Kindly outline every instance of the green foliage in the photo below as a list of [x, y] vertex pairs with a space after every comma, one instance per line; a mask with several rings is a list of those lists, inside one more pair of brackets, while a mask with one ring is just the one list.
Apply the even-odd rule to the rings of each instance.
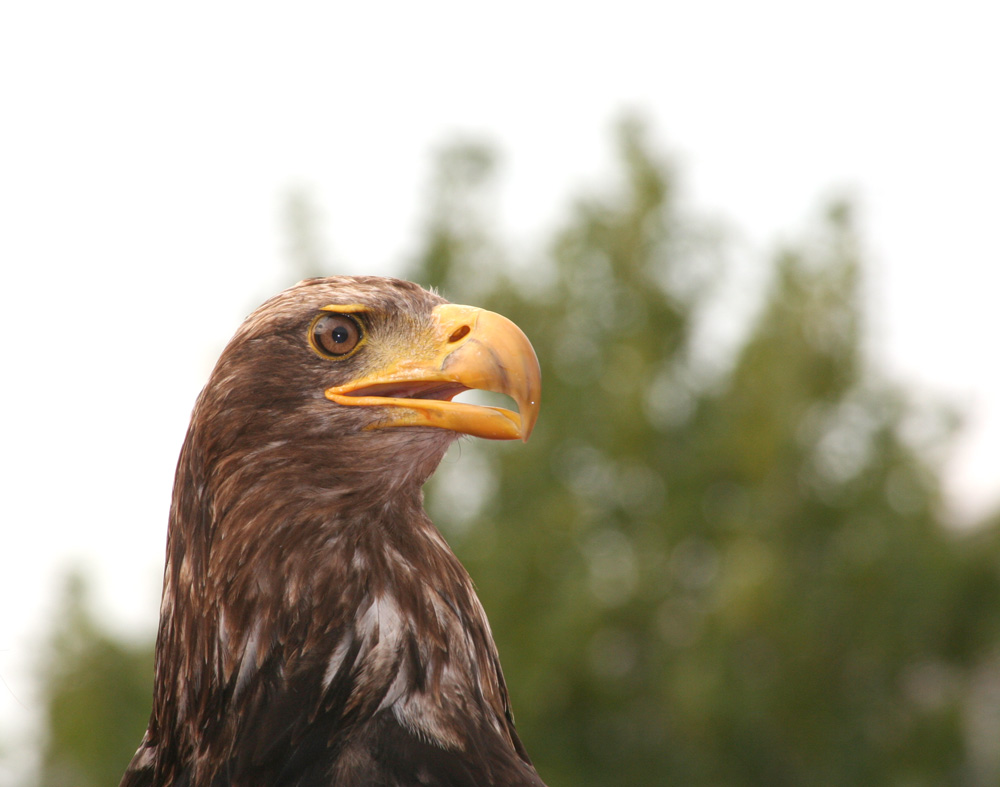
[[[947, 413], [917, 408], [904, 393], [872, 372], [866, 360], [859, 286], [861, 262], [848, 204], [837, 204], [800, 243], [776, 255], [770, 292], [731, 365], [699, 347], [699, 324], [717, 294], [711, 285], [725, 252], [677, 211], [673, 174], [646, 142], [642, 125], [627, 121], [619, 133], [622, 185], [608, 196], [581, 199], [547, 255], [528, 268], [509, 265], [485, 226], [431, 216], [436, 233], [407, 275], [440, 288], [447, 298], [495, 308], [522, 326], [534, 342], [545, 376], [541, 419], [528, 446], [463, 444], [461, 461], [446, 464], [427, 494], [433, 513], [475, 578], [499, 643], [520, 729], [540, 771], [553, 784], [889, 784], [994, 783], [1000, 772], [967, 723], [976, 706], [977, 679], [997, 664], [1000, 585], [995, 548], [988, 557], [942, 526], [937, 472], [910, 435], [948, 421]], [[481, 203], [490, 182], [480, 170], [453, 203]], [[448, 164], [457, 172], [466, 149], [456, 147]]]
[[40, 784], [44, 787], [101, 787], [118, 783], [145, 730], [150, 711], [153, 668], [152, 643], [131, 644], [120, 640], [100, 626], [93, 617], [87, 600], [85, 583], [80, 575], [72, 574], [67, 581], [59, 617], [54, 626], [47, 658], [42, 671], [43, 702], [46, 709], [47, 735], [43, 748]]

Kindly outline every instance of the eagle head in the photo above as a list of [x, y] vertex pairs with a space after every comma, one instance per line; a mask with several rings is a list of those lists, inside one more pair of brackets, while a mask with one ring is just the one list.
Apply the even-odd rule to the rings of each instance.
[[[452, 304], [410, 282], [372, 277], [333, 277], [305, 281], [273, 297], [248, 317], [221, 355], [195, 407], [178, 465], [171, 508], [157, 648], [153, 709], [147, 734], [126, 773], [123, 785], [541, 784], [514, 729], [506, 688], [486, 616], [464, 569], [423, 511], [421, 487], [457, 435], [527, 440], [538, 414], [541, 376], [531, 343], [511, 321], [492, 312]], [[469, 388], [509, 395], [518, 411], [451, 401]]]

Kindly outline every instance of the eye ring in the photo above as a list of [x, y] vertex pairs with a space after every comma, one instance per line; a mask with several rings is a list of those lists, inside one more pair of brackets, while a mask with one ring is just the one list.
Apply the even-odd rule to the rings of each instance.
[[323, 312], [315, 317], [310, 325], [308, 336], [310, 345], [316, 353], [327, 359], [342, 360], [354, 354], [363, 342], [364, 335], [357, 320], [345, 314], [330, 312]]

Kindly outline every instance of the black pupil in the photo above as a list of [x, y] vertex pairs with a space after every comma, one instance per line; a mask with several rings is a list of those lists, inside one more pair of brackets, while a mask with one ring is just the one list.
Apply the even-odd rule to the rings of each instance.
[[333, 341], [338, 344], [343, 343], [349, 340], [349, 331], [343, 326], [338, 326], [333, 330], [332, 335]]

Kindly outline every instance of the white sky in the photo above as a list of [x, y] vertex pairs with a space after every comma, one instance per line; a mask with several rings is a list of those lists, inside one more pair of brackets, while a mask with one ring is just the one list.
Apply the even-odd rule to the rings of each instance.
[[[868, 246], [876, 355], [890, 373], [916, 390], [947, 395], [968, 409], [968, 427], [947, 470], [953, 505], [966, 515], [984, 512], [1000, 495], [1000, 366], [997, 362], [1000, 192], [999, 11], [992, 0], [943, 4], [841, 0], [834, 2], [543, 3], [294, 3], [176, 2], [156, 4], [97, 1], [6, 3], [0, 14], [0, 244], [5, 362], [0, 579], [0, 739], [18, 733], [36, 706], [29, 675], [61, 570], [81, 561], [99, 578], [98, 595], [114, 625], [146, 634], [155, 626], [172, 471], [191, 407], [216, 355], [246, 312], [284, 281], [281, 200], [291, 187], [307, 186], [318, 199], [328, 222], [324, 230], [343, 272], [391, 273], [417, 237], [433, 151], [457, 133], [489, 139], [502, 151], [501, 231], [529, 249], [554, 225], [572, 195], [601, 182], [610, 169], [610, 127], [623, 108], [640, 108], [650, 119], [661, 146], [676, 155], [689, 205], [730, 221], [753, 252], [803, 228], [825, 196], [847, 190], [858, 198]], [[18, 765], [0, 758], [0, 783]]]

